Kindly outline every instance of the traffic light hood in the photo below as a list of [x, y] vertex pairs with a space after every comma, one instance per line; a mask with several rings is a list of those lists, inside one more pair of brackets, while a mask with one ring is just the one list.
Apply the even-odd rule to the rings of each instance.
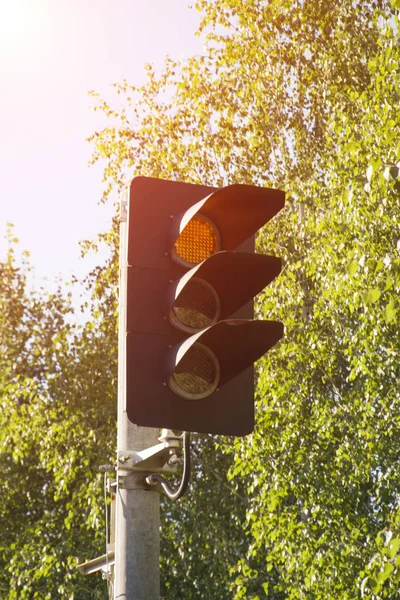
[[284, 332], [284, 327], [281, 322], [273, 321], [240, 320], [221, 321], [210, 327], [194, 335], [173, 347], [167, 355], [166, 368], [166, 380], [170, 378], [181, 363], [195, 347], [197, 343], [211, 349], [218, 363], [219, 378], [218, 386], [222, 386], [251, 365], [262, 356], [274, 345], [280, 340]]
[[241, 184], [234, 184], [216, 190], [192, 206], [186, 211], [172, 218], [168, 236], [168, 251], [170, 251], [180, 235], [192, 219], [198, 215], [205, 216], [214, 224], [220, 236], [220, 244], [221, 250], [233, 250], [250, 237], [284, 207], [284, 191]]
[[[205, 282], [211, 286], [211, 290], [203, 292], [204, 303], [211, 305], [209, 298], [213, 291], [216, 298], [215, 307], [218, 311], [215, 320], [228, 318], [248, 302], [275, 278], [281, 272], [281, 259], [276, 257], [239, 252], [222, 251], [213, 255], [186, 273], [180, 278], [174, 281], [169, 288], [167, 310], [168, 314], [174, 306], [180, 304], [181, 298], [187, 306], [193, 294], [198, 293], [194, 285], [191, 292], [191, 282]], [[201, 297], [196, 303], [199, 311], [201, 311]]]

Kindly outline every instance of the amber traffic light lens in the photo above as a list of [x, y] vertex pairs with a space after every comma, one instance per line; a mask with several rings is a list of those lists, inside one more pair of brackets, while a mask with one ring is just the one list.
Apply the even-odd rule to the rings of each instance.
[[191, 333], [195, 333], [216, 323], [219, 317], [220, 311], [220, 304], [219, 299], [213, 287], [207, 282], [199, 278], [193, 277], [185, 286], [175, 301], [170, 312], [170, 323], [180, 330]]
[[216, 252], [220, 250], [220, 238], [219, 233], [212, 221], [203, 215], [195, 215], [189, 222], [180, 234], [175, 243], [172, 249], [171, 255], [176, 262], [185, 266], [191, 267], [198, 264]]
[[206, 397], [213, 393], [217, 387], [219, 381], [220, 373], [219, 365], [217, 359], [212, 351], [207, 347], [200, 343], [194, 343], [184, 356], [175, 369], [169, 380], [169, 386], [176, 394], [185, 399], [192, 400], [198, 400]]

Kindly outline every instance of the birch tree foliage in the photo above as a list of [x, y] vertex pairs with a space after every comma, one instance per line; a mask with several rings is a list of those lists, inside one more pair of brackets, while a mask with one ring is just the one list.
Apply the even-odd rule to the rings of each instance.
[[[256, 307], [259, 318], [279, 318], [286, 324], [285, 338], [257, 364], [257, 425], [253, 434], [243, 439], [208, 438], [195, 440], [196, 461], [192, 492], [178, 505], [163, 504], [163, 597], [254, 599], [396, 599], [399, 595], [400, 532], [399, 513], [399, 264], [399, 76], [398, 1], [354, 2], [340, 0], [332, 6], [319, 1], [199, 0], [200, 30], [207, 38], [204, 54], [180, 63], [168, 58], [161, 75], [148, 65], [148, 83], [140, 89], [123, 81], [114, 87], [120, 98], [117, 108], [95, 95], [95, 107], [109, 117], [109, 127], [92, 135], [93, 161], [105, 160], [106, 198], [112, 188], [120, 188], [137, 174], [219, 186], [233, 182], [280, 187], [287, 191], [287, 207], [259, 235], [258, 250], [283, 256], [285, 266], [281, 277], [261, 294]], [[26, 284], [26, 265], [17, 266], [12, 251], [0, 269], [1, 309], [0, 458], [3, 494], [0, 499], [0, 592], [4, 598], [104, 598], [104, 582], [77, 575], [76, 562], [102, 554], [104, 541], [101, 478], [97, 468], [115, 455], [117, 220], [112, 230], [102, 238], [112, 249], [110, 261], [94, 270], [87, 282], [93, 294], [92, 318], [79, 328], [70, 323], [70, 304], [63, 294], [30, 293]], [[223, 479], [229, 468], [229, 488]]]
[[196, 4], [202, 15], [201, 31], [206, 37], [205, 53], [181, 64], [167, 58], [164, 72], [158, 78], [151, 65], [147, 65], [149, 83], [140, 89], [123, 82], [114, 86], [123, 99], [123, 110], [114, 110], [108, 102], [100, 99], [94, 107], [111, 117], [111, 126], [91, 136], [95, 149], [93, 160], [105, 157], [107, 164], [104, 175], [108, 184], [122, 183], [124, 174], [144, 173], [219, 185], [232, 180], [276, 184], [286, 178], [291, 182], [307, 179], [317, 167], [319, 152], [323, 147], [327, 118], [335, 105], [348, 103], [347, 89], [367, 87], [370, 77], [367, 62], [377, 49], [377, 35], [373, 17], [379, 9], [385, 14], [385, 3], [377, 2], [368, 3], [340, 2], [329, 6], [322, 2], [259, 1], [241, 2], [203, 1]]
[[112, 336], [103, 334], [106, 328], [102, 321], [91, 320], [81, 326], [76, 324], [68, 295], [60, 288], [53, 293], [32, 289], [28, 281], [30, 267], [27, 256], [18, 259], [16, 240], [11, 234], [9, 252], [4, 262], [0, 264], [0, 404], [0, 475], [2, 493], [0, 497], [0, 596], [5, 599], [58, 598], [97, 599], [106, 597], [105, 583], [99, 579], [86, 579], [77, 572], [77, 564], [102, 553], [105, 546], [103, 486], [98, 466], [108, 462], [113, 453], [115, 433], [115, 344]]
[[[287, 255], [287, 268], [275, 291], [267, 290], [260, 301], [260, 313], [266, 315], [278, 308], [288, 331], [277, 352], [270, 353], [259, 363], [259, 397], [258, 426], [251, 443], [236, 442], [236, 465], [232, 474], [247, 473], [253, 477], [251, 506], [249, 513], [253, 544], [243, 565], [247, 575], [237, 582], [237, 597], [250, 597], [247, 591], [260, 566], [266, 564], [276, 583], [268, 588], [283, 590], [287, 598], [398, 598], [399, 578], [399, 414], [399, 288], [400, 284], [399, 173], [399, 44], [392, 27], [380, 21], [379, 51], [367, 61], [371, 80], [366, 90], [349, 90], [350, 111], [339, 105], [328, 122], [325, 151], [321, 156], [319, 173], [303, 187], [304, 209], [297, 220], [296, 252]], [[268, 247], [272, 240], [264, 236], [262, 244]]]
[[124, 106], [120, 111], [98, 97], [96, 107], [110, 117], [112, 126], [93, 134], [94, 160], [106, 159], [105, 183], [120, 186], [137, 174], [218, 185], [236, 182], [283, 187], [287, 192], [287, 209], [258, 237], [259, 250], [283, 256], [286, 266], [278, 281], [260, 295], [257, 311], [261, 318], [280, 318], [287, 328], [284, 340], [258, 363], [257, 426], [251, 437], [221, 444], [233, 456], [232, 481], [247, 481], [247, 551], [231, 569], [230, 590], [231, 598], [311, 598], [316, 599], [397, 598], [399, 576], [399, 404], [398, 381], [399, 333], [398, 329], [399, 263], [399, 58], [397, 2], [313, 2], [202, 0], [195, 5], [202, 13], [201, 31], [207, 35], [205, 54], [179, 64], [169, 58], [161, 76], [148, 66], [148, 84], [139, 90], [125, 81], [115, 86]]

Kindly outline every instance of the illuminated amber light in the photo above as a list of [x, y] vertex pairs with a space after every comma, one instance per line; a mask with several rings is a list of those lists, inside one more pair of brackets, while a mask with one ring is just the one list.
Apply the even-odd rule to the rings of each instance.
[[180, 234], [173, 247], [172, 254], [173, 258], [178, 262], [187, 266], [193, 266], [198, 264], [220, 249], [220, 238], [217, 230], [213, 223], [207, 218], [200, 215], [193, 217]]

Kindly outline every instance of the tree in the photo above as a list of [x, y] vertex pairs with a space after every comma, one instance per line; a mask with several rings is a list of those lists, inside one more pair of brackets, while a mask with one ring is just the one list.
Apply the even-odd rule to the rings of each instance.
[[[287, 212], [259, 237], [259, 247], [285, 257], [286, 267], [278, 282], [261, 294], [258, 311], [268, 318], [280, 317], [286, 324], [286, 338], [258, 364], [258, 425], [253, 435], [233, 445], [221, 439], [218, 444], [235, 459], [230, 477], [246, 486], [247, 550], [229, 576], [232, 598], [353, 598], [359, 595], [374, 598], [397, 598], [399, 534], [398, 503], [398, 445], [399, 395], [397, 390], [399, 341], [397, 320], [399, 287], [398, 228], [399, 159], [398, 8], [396, 1], [366, 3], [343, 0], [330, 7], [321, 2], [202, 0], [195, 5], [203, 12], [201, 31], [208, 31], [206, 54], [180, 65], [168, 58], [164, 72], [158, 77], [148, 65], [148, 84], [139, 90], [125, 82], [115, 85], [126, 101], [121, 113], [99, 98], [96, 107], [113, 119], [113, 126], [93, 134], [94, 160], [106, 159], [105, 180], [109, 186], [120, 186], [137, 174], [217, 185], [236, 182], [286, 187], [289, 196]], [[201, 560], [201, 552], [186, 559], [184, 570]]]
[[93, 558], [105, 544], [102, 477], [98, 470], [99, 465], [109, 462], [114, 449], [116, 368], [115, 340], [102, 320], [89, 320], [81, 327], [73, 324], [71, 303], [60, 288], [54, 294], [30, 289], [26, 278], [30, 269], [26, 255], [20, 267], [16, 267], [15, 240], [11, 239], [11, 246], [5, 262], [0, 265], [1, 308], [0, 313], [1, 376], [0, 385], [0, 461], [2, 476], [2, 494], [0, 500], [1, 559], [0, 589], [2, 598], [105, 598], [105, 584], [100, 580], [86, 580], [76, 571], [76, 565], [86, 558]]
[[[381, 51], [368, 62], [372, 80], [367, 89], [349, 93], [350, 114], [342, 107], [337, 107], [329, 122], [329, 135], [318, 175], [306, 186], [307, 195], [302, 218], [293, 217], [298, 234], [293, 231], [284, 246], [295, 239], [295, 257], [278, 289], [288, 333], [277, 354], [267, 356], [260, 366], [260, 436], [255, 437], [252, 452], [265, 458], [263, 465], [248, 461], [248, 450], [241, 445], [236, 463], [252, 470], [256, 489], [250, 510], [255, 512], [253, 535], [256, 541], [246, 562], [263, 555], [272, 571], [278, 568], [281, 580], [277, 588], [284, 590], [288, 598], [353, 598], [361, 593], [368, 598], [398, 598], [398, 585], [398, 437], [399, 393], [395, 383], [398, 378], [399, 331], [397, 318], [399, 290], [398, 198], [399, 188], [397, 164], [400, 158], [398, 142], [398, 47], [391, 24], [379, 22]], [[273, 310], [277, 298], [265, 295], [262, 310]]]
[[[259, 249], [285, 257], [285, 269], [280, 278], [260, 295], [257, 311], [266, 318], [280, 318], [286, 325], [286, 338], [257, 365], [257, 428], [245, 439], [198, 437], [194, 440], [195, 465], [192, 491], [178, 504], [163, 503], [162, 548], [163, 598], [329, 599], [398, 598], [400, 534], [399, 501], [399, 393], [395, 385], [399, 375], [398, 299], [400, 283], [398, 226], [399, 170], [398, 1], [353, 2], [341, 0], [330, 7], [318, 0], [291, 2], [284, 0], [199, 0], [197, 7], [202, 13], [201, 31], [208, 36], [205, 54], [180, 64], [169, 58], [160, 76], [148, 65], [148, 83], [139, 90], [125, 82], [115, 85], [126, 106], [119, 112], [97, 97], [97, 108], [111, 118], [111, 126], [93, 134], [94, 160], [105, 159], [106, 195], [138, 174], [215, 185], [237, 182], [286, 188], [287, 208], [258, 238]], [[102, 491], [98, 467], [114, 456], [116, 389], [116, 301], [118, 262], [118, 221], [102, 239], [111, 249], [110, 259], [91, 273], [86, 282], [94, 301], [84, 326], [73, 325], [70, 303], [63, 293], [30, 292], [26, 282], [26, 262], [17, 268], [12, 250], [0, 270], [1, 395], [0, 458], [6, 493], [0, 498], [1, 558], [0, 590], [5, 598], [105, 598], [104, 582], [80, 577], [74, 569], [77, 561], [96, 556], [104, 543]]]

